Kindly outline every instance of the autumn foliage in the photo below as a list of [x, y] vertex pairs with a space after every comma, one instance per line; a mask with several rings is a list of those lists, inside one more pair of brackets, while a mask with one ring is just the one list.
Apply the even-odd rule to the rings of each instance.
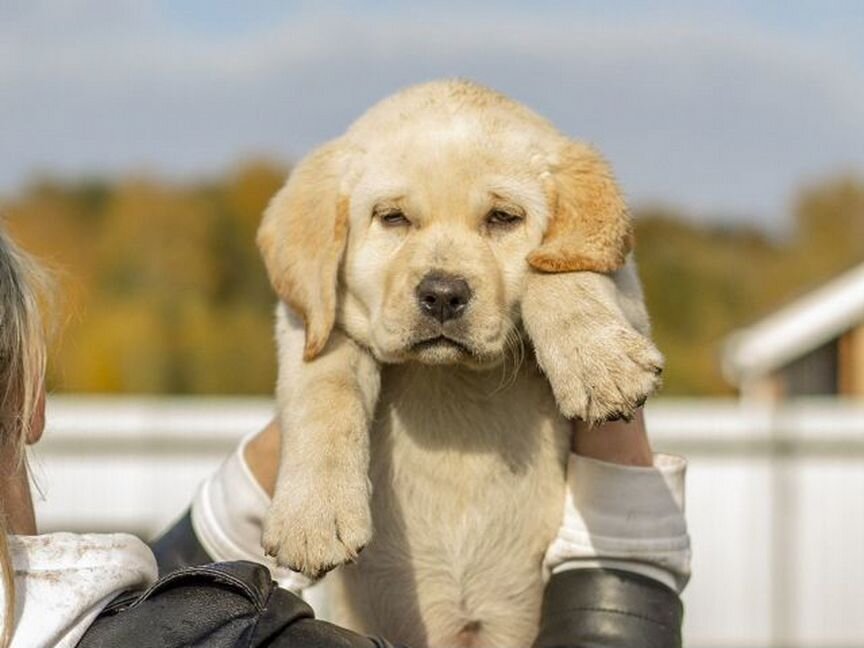
[[[288, 170], [270, 162], [249, 163], [211, 182], [173, 182], [140, 176], [114, 181], [61, 182], [48, 180], [35, 183], [0, 204], [13, 235], [54, 270], [57, 280], [56, 329], [49, 377], [54, 390], [85, 392], [270, 394], [275, 376], [272, 324], [273, 297], [254, 243], [254, 234], [266, 202], [283, 182]], [[725, 335], [829, 277], [864, 260], [864, 182], [847, 177], [808, 188], [799, 195], [788, 231], [770, 236], [757, 228], [706, 226], [668, 210], [636, 209], [637, 256], [658, 343], [667, 355], [666, 394], [717, 394], [731, 391], [719, 374], [717, 358]]]

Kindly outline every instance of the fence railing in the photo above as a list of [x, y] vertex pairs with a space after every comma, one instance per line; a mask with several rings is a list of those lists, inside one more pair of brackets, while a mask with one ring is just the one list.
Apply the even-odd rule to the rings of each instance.
[[[688, 456], [688, 517], [694, 549], [694, 576], [685, 594], [687, 647], [848, 647], [864, 645], [864, 614], [859, 613], [864, 597], [864, 402], [800, 401], [777, 408], [714, 400], [657, 400], [647, 408], [647, 425], [656, 449]], [[272, 416], [273, 406], [269, 399], [229, 398], [116, 398], [84, 396], [58, 396], [50, 399], [48, 430], [32, 459], [38, 486], [45, 496], [36, 503], [42, 530], [109, 531], [126, 530], [151, 538], [185, 509], [197, 485], [245, 435], [260, 429]]]

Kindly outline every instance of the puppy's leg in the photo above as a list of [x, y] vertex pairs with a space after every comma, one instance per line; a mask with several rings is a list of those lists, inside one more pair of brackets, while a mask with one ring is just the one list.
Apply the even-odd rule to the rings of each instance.
[[522, 305], [523, 323], [534, 345], [538, 363], [548, 378], [562, 413], [569, 418], [577, 417], [593, 424], [612, 419], [630, 416], [660, 385], [663, 357], [649, 338], [650, 327], [634, 262], [630, 259], [622, 269], [610, 275], [587, 272], [557, 273], [532, 273], [529, 277]]
[[281, 303], [277, 318], [277, 334], [279, 349], [279, 370], [277, 400], [282, 431], [281, 461], [272, 504], [264, 527], [263, 544], [268, 554], [276, 558], [277, 563], [316, 578], [336, 566], [354, 559], [371, 537], [372, 527], [369, 500], [371, 492], [368, 474], [369, 452], [369, 428], [380, 386], [379, 368], [374, 359], [339, 330], [334, 330], [322, 354], [308, 363], [303, 360], [304, 336], [303, 323]]

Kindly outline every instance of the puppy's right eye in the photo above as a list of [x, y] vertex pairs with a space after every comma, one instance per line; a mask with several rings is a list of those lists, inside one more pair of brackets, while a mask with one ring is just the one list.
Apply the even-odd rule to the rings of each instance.
[[377, 215], [382, 224], [388, 227], [396, 227], [410, 225], [410, 222], [403, 212], [396, 210], [381, 213]]

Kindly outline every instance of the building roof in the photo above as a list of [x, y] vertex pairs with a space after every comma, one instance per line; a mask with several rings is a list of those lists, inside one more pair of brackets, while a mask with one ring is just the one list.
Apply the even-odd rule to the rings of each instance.
[[763, 375], [784, 366], [845, 332], [857, 324], [864, 322], [864, 262], [846, 273], [835, 278], [816, 290], [791, 303], [751, 326], [732, 333], [726, 340], [722, 361], [724, 373], [727, 379], [736, 384], [740, 384], [751, 378]]

